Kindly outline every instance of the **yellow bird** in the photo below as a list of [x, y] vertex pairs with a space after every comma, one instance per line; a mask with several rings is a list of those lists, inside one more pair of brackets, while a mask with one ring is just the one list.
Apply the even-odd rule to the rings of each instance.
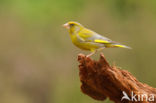
[[74, 45], [75, 45], [81, 49], [86, 50], [88, 50], [92, 52], [86, 56], [88, 57], [92, 55], [98, 51], [99, 50], [101, 50], [105, 48], [112, 48], [116, 47], [125, 48], [131, 49], [131, 48], [125, 45], [123, 45], [114, 41], [113, 41], [110, 39], [100, 35], [100, 34], [97, 33], [84, 27], [84, 26], [77, 22], [71, 21], [66, 23], [63, 25], [67, 30], [68, 28], [68, 31], [70, 35], [72, 41]]

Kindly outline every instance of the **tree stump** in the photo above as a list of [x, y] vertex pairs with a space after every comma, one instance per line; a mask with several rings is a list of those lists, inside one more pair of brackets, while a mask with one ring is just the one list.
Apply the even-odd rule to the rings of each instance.
[[[78, 55], [79, 67], [79, 75], [81, 83], [81, 89], [84, 94], [86, 94], [96, 100], [100, 100], [103, 101], [107, 98], [108, 98], [116, 103], [156, 103], [156, 88], [150, 87], [149, 85], [139, 82], [132, 74], [125, 70], [122, 70], [118, 68], [115, 66], [110, 66], [102, 53], [100, 56], [100, 57], [99, 61], [92, 60], [92, 59], [82, 54], [80, 54]], [[131, 96], [135, 96], [135, 98], [133, 97]], [[143, 96], [141, 95], [146, 94]], [[128, 98], [126, 97], [127, 95], [128, 97]], [[146, 97], [147, 95], [148, 97], [148, 98]], [[151, 100], [155, 99], [154, 100], [154, 101]]]

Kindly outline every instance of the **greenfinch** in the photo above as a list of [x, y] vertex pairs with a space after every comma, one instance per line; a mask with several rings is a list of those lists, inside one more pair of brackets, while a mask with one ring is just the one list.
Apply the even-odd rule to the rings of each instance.
[[131, 48], [125, 45], [123, 45], [103, 36], [102, 36], [99, 34], [91, 30], [84, 27], [84, 26], [77, 22], [72, 21], [65, 23], [63, 26], [67, 29], [68, 29], [69, 34], [73, 44], [80, 48], [80, 49], [87, 50], [91, 51], [91, 53], [86, 56], [88, 57], [92, 55], [98, 51], [103, 49], [106, 48], [112, 48], [116, 47], [125, 48], [131, 49]]

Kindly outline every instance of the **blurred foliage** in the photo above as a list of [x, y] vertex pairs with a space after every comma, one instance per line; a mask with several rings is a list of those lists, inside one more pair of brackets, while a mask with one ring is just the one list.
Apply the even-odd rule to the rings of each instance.
[[[139, 80], [152, 86], [156, 87], [155, 79], [156, 77], [155, 73], [156, 71], [154, 67], [155, 63], [156, 41], [155, 29], [156, 25], [156, 0], [144, 0], [140, 1], [134, 0], [62, 0], [0, 0], [0, 51], [0, 82], [1, 80], [0, 88], [1, 94], [0, 99], [0, 103], [100, 103], [81, 93], [79, 88], [80, 84], [78, 74], [77, 54], [81, 52], [86, 54], [90, 52], [82, 51], [75, 47], [71, 42], [67, 31], [61, 25], [70, 20], [74, 20], [80, 22], [85, 26], [107, 37], [132, 47], [132, 50], [120, 49], [106, 49], [103, 51], [109, 62], [129, 71], [136, 76]], [[99, 55], [98, 53], [91, 58], [98, 59]], [[111, 103], [108, 99], [105, 103]]]

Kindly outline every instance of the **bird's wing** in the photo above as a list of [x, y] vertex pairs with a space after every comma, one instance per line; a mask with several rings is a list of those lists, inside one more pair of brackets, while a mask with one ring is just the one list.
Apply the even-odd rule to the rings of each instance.
[[98, 34], [97, 33], [87, 29], [82, 30], [79, 34], [78, 32], [79, 35], [78, 36], [86, 42], [91, 42], [100, 43], [104, 44], [102, 43], [113, 43], [113, 41], [108, 38], [102, 36]]

